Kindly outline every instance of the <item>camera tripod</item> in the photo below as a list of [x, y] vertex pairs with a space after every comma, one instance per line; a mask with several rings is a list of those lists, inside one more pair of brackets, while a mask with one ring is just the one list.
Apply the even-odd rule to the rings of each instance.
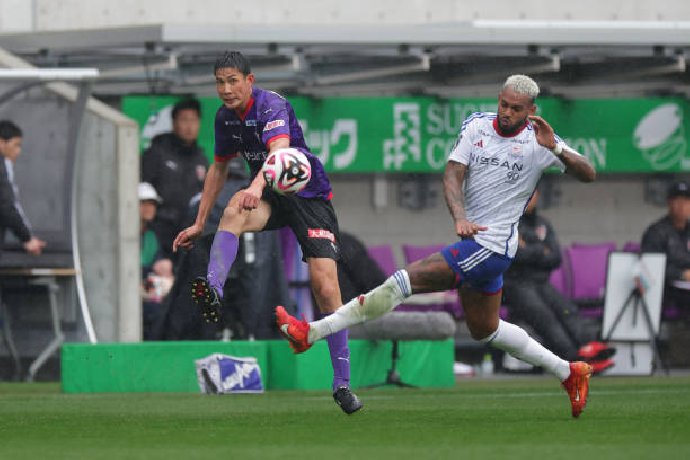
[[652, 348], [655, 370], [662, 369], [668, 374], [669, 370], [662, 360], [658, 350], [658, 338], [654, 331], [648, 305], [644, 297], [643, 290], [637, 281], [624, 302], [622, 307], [616, 316], [608, 332], [603, 336], [603, 340], [607, 342], [611, 340], [615, 329], [619, 324], [627, 309], [632, 308], [632, 324], [636, 327], [639, 311], [641, 311], [646, 325], [649, 336], [649, 342]]

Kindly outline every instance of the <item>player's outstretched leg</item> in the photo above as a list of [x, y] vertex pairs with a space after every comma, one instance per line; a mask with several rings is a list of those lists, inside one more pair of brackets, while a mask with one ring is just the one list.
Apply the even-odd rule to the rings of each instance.
[[491, 345], [507, 352], [514, 357], [533, 365], [541, 367], [559, 378], [570, 399], [572, 416], [578, 417], [586, 405], [588, 393], [589, 379], [592, 373], [592, 367], [587, 363], [580, 361], [569, 363], [554, 354], [528, 335], [526, 331], [514, 324], [499, 319], [498, 329], [493, 333], [480, 341]]
[[359, 323], [377, 318], [389, 312], [412, 294], [408, 272], [404, 269], [396, 272], [381, 285], [375, 288], [366, 294], [358, 296], [339, 308], [333, 313], [320, 320], [309, 323], [297, 319], [288, 314], [282, 306], [275, 309], [277, 325], [281, 333], [289, 342], [291, 347], [295, 353], [301, 353], [310, 348], [313, 342]]
[[207, 273], [207, 277], [199, 277], [192, 281], [192, 297], [195, 303], [200, 307], [202, 315], [205, 321], [211, 323], [219, 323], [221, 314], [221, 301], [223, 294], [223, 286], [238, 251], [238, 237], [230, 232], [219, 230], [215, 235], [211, 248]]
[[191, 282], [192, 298], [199, 307], [204, 320], [209, 323], [219, 323], [221, 316], [221, 306], [220, 299], [216, 290], [211, 286], [209, 284], [206, 278], [202, 277], [198, 277]]
[[276, 322], [279, 330], [282, 336], [287, 339], [290, 346], [295, 354], [301, 353], [311, 348], [312, 344], [308, 339], [310, 325], [305, 321], [297, 319], [288, 313], [282, 305], [275, 308], [276, 318]]
[[562, 382], [562, 385], [568, 394], [571, 403], [572, 417], [577, 418], [585, 408], [587, 401], [589, 385], [589, 380], [592, 373], [592, 367], [588, 364], [582, 361], [570, 362], [570, 374], [567, 379]]
[[235, 260], [238, 251], [239, 243], [238, 236], [228, 231], [218, 230], [215, 235], [210, 251], [206, 278], [209, 285], [214, 288], [219, 298], [223, 298], [223, 288], [229, 272]]

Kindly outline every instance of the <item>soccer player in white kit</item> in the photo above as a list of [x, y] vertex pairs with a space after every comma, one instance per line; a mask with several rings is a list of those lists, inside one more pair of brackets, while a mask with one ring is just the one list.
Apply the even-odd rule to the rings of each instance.
[[583, 182], [594, 181], [596, 174], [590, 162], [563, 142], [544, 119], [535, 115], [538, 86], [529, 76], [512, 74], [505, 82], [499, 95], [497, 113], [475, 113], [464, 121], [457, 141], [449, 156], [444, 175], [444, 195], [460, 240], [423, 260], [416, 261], [395, 273], [380, 286], [340, 307], [334, 314], [321, 320], [309, 323], [291, 317], [282, 306], [275, 308], [278, 326], [296, 353], [306, 351], [314, 341], [358, 323], [377, 318], [390, 311], [412, 294], [442, 291], [458, 286], [468, 327], [473, 338], [501, 349], [515, 357], [536, 366], [542, 367], [558, 377], [570, 397], [572, 417], [578, 417], [586, 405], [591, 366], [583, 362], [569, 362], [560, 358], [533, 339], [521, 328], [499, 318], [503, 280], [502, 275], [511, 263], [518, 246], [518, 222], [545, 169], [554, 167], [566, 172]]

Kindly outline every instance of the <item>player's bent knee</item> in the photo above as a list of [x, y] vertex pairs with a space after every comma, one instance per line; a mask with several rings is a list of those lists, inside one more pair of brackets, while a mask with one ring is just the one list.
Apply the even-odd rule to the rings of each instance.
[[479, 323], [475, 323], [468, 321], [467, 324], [470, 334], [473, 340], [480, 341], [484, 339], [492, 334], [497, 330], [498, 326], [497, 324]]
[[228, 222], [235, 221], [241, 218], [242, 214], [238, 204], [233, 200], [224, 209], [222, 217], [221, 222], [227, 223]]
[[[325, 303], [329, 304], [333, 303], [336, 307], [340, 305], [341, 299], [335, 299], [336, 296], [339, 296], [339, 289], [332, 283], [316, 283], [313, 287], [313, 291], [316, 298], [323, 301], [327, 301]], [[334, 299], [334, 302], [327, 302]]]
[[477, 341], [481, 341], [488, 336], [495, 332], [490, 330], [483, 328], [480, 329], [470, 329], [470, 333], [473, 340]]

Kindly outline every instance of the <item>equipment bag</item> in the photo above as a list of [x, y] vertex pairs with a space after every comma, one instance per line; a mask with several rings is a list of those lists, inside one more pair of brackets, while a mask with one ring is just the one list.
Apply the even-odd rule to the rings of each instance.
[[201, 393], [210, 394], [243, 393], [263, 393], [264, 389], [261, 377], [261, 371], [256, 358], [252, 357], [235, 357], [216, 353], [195, 361], [197, 377]]

